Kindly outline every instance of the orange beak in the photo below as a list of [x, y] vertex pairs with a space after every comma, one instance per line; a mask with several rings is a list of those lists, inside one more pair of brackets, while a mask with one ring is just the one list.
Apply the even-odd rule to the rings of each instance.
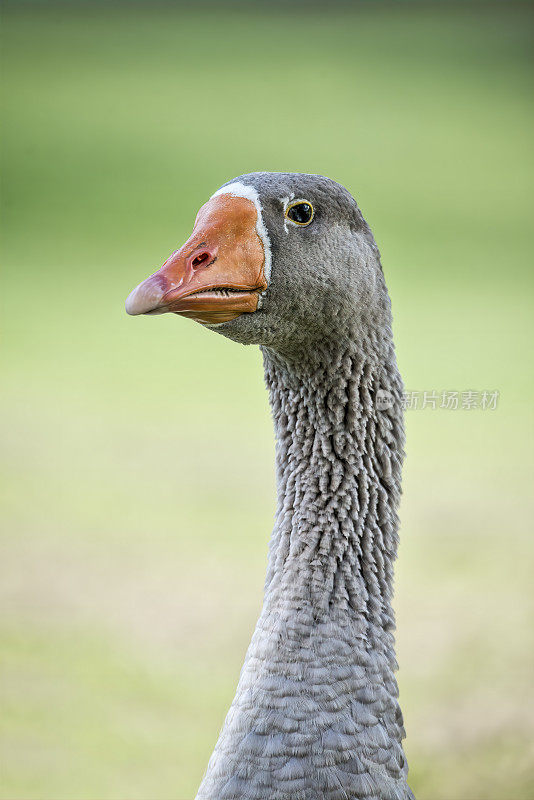
[[262, 241], [256, 229], [257, 211], [253, 202], [246, 198], [222, 194], [209, 200], [198, 212], [192, 235], [184, 245], [170, 256], [160, 269], [135, 288], [126, 300], [126, 312], [131, 315], [146, 314], [175, 313], [203, 323], [213, 324], [233, 320], [241, 314], [257, 310], [260, 294], [268, 287], [264, 271], [265, 255]]

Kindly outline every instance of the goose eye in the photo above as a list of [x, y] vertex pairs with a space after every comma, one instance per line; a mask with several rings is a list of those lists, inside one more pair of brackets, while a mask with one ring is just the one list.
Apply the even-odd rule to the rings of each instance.
[[286, 209], [285, 216], [297, 225], [307, 226], [306, 225], [310, 224], [314, 216], [314, 210], [312, 204], [307, 201], [297, 201], [292, 204]]

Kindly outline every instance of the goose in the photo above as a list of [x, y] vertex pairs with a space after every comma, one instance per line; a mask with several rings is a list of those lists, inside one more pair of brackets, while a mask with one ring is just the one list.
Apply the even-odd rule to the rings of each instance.
[[401, 742], [405, 735], [397, 690], [392, 601], [393, 563], [396, 557], [401, 471], [404, 441], [402, 391], [392, 338], [390, 302], [375, 240], [353, 196], [341, 185], [321, 175], [259, 172], [242, 175], [221, 186], [198, 212], [191, 237], [127, 297], [126, 310], [130, 315], [172, 313], [187, 317], [239, 343], [260, 345], [276, 436], [277, 509], [270, 544], [262, 610], [245, 658], [236, 692], [197, 795], [197, 800], [401, 800], [414, 797], [407, 781], [408, 768]]

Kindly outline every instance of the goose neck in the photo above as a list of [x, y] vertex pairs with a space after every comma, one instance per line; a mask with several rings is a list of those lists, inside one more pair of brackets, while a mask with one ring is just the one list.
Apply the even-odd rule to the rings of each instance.
[[386, 630], [393, 628], [391, 605], [392, 573], [397, 544], [397, 509], [400, 492], [400, 477], [404, 438], [402, 418], [402, 385], [398, 374], [392, 345], [349, 341], [342, 345], [326, 343], [294, 361], [264, 349], [265, 378], [269, 391], [276, 435], [277, 513], [271, 544], [266, 587], [266, 602], [287, 608], [308, 603], [319, 614], [347, 613], [362, 617]]

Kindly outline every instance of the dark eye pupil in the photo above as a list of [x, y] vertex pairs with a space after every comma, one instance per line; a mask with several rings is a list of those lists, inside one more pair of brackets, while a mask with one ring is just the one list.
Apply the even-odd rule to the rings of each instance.
[[302, 224], [309, 222], [312, 217], [312, 207], [307, 203], [298, 203], [290, 208], [287, 213], [288, 218], [292, 220], [297, 223]]

